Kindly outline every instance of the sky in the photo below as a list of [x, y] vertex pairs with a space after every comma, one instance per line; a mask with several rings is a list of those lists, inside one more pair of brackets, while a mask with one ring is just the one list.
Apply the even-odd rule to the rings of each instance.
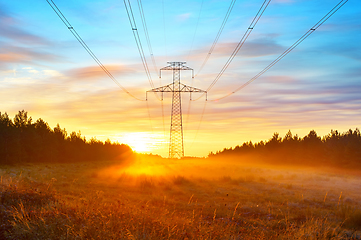
[[[53, 1], [91, 50], [121, 85], [131, 96], [106, 75], [64, 24], [45, 0], [24, 1], [20, 0], [7, 1], [1, 0], [0, 6], [0, 111], [13, 118], [18, 111], [25, 110], [35, 120], [41, 117], [53, 129], [58, 123], [69, 132], [79, 132], [88, 139], [93, 138], [128, 144], [136, 151], [168, 156], [170, 133], [171, 93], [165, 93], [163, 101], [153, 94], [146, 94], [152, 87], [144, 69], [123, 0], [101, 0]], [[361, 127], [361, 0], [350, 0], [297, 47], [274, 66], [246, 87], [225, 98], [219, 99], [232, 92], [254, 77], [301, 37], [336, 5], [340, 0], [272, 0], [232, 62], [210, 91], [206, 97], [193, 92], [191, 102], [189, 93], [182, 93], [182, 105], [185, 155], [202, 157], [225, 148], [234, 147], [248, 141], [256, 142], [269, 140], [276, 131], [282, 137], [289, 131], [302, 137], [314, 130], [321, 136], [327, 135], [333, 129], [341, 132]], [[172, 71], [162, 71], [162, 78], [158, 77], [159, 69], [166, 66], [169, 61], [184, 61], [188, 67], [192, 68], [196, 77], [192, 78], [191, 71], [181, 71], [181, 82], [206, 91], [228, 60], [264, 1], [260, 0], [237, 0], [220, 37], [204, 68], [199, 72], [200, 67], [210, 50], [230, 5], [230, 0], [191, 1], [143, 0], [142, 5], [155, 65], [151, 59], [137, 1], [130, 1], [138, 32], [154, 86], [158, 87], [172, 83]]]

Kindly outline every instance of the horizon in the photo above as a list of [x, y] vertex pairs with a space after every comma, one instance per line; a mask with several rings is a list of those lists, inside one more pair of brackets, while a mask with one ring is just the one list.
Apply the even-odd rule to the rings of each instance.
[[[19, 4], [14, 1], [0, 3], [0, 49], [0, 83], [0, 112], [7, 112], [10, 118], [23, 109], [35, 120], [41, 117], [52, 129], [58, 123], [69, 132], [79, 131], [89, 140], [92, 136], [102, 141], [107, 139], [128, 145], [138, 152], [156, 154], [164, 157], [168, 155], [171, 101], [171, 94], [165, 94], [163, 102], [158, 101], [154, 95], [148, 94], [148, 101], [137, 101], [120, 89], [101, 69], [86, 52], [57, 16], [45, 0]], [[359, 127], [361, 116], [360, 74], [361, 64], [361, 50], [357, 41], [361, 36], [361, 2], [349, 1], [295, 49], [272, 68], [245, 88], [222, 100], [206, 102], [204, 97], [197, 101], [189, 101], [189, 94], [183, 94], [182, 102], [185, 156], [205, 157], [210, 153], [251, 141], [256, 142], [269, 140], [276, 131], [282, 137], [289, 131], [303, 137], [311, 130], [315, 130], [319, 136], [326, 136], [332, 129], [342, 132]], [[208, 94], [209, 100], [214, 100], [232, 92], [260, 72], [305, 33], [340, 1], [307, 1], [277, 0], [270, 3], [246, 42], [223, 75]], [[54, 1], [67, 19], [89, 47], [123, 87], [138, 98], [145, 99], [146, 91], [151, 88], [142, 65], [123, 2], [110, 1]], [[169, 61], [184, 61], [197, 73], [213, 42], [231, 1], [212, 1], [207, 4], [203, 1], [185, 1], [182, 5], [166, 1], [143, 1], [143, 8], [158, 72]], [[193, 80], [187, 71], [181, 72], [181, 82], [202, 89], [207, 89], [221, 69], [246, 30], [263, 1], [236, 2], [221, 36], [204, 69]], [[132, 7], [155, 88], [172, 82], [172, 74], [164, 71], [160, 80], [152, 64], [136, 2], [132, 2]]]
[[[341, 132], [336, 129], [332, 129], [327, 135], [318, 135], [316, 131], [310, 130], [308, 134], [304, 136], [299, 136], [296, 132], [296, 134], [289, 130], [285, 136], [281, 136], [278, 132], [274, 132], [273, 135], [266, 140], [262, 140], [257, 142], [248, 141], [239, 144], [214, 151], [210, 151], [207, 156], [197, 156], [186, 155], [180, 158], [182, 159], [193, 158], [207, 158], [218, 155], [230, 150], [234, 150], [244, 148], [249, 150], [249, 146], [254, 150], [267, 146], [277, 139], [279, 144], [283, 144], [289, 142], [290, 140], [294, 142], [307, 142], [314, 137], [318, 138], [319, 143], [327, 143], [327, 141], [334, 141], [334, 137], [339, 138], [354, 136], [360, 136], [360, 128], [352, 129], [351, 128], [344, 132]], [[75, 131], [69, 132], [58, 123], [56, 127], [51, 127], [44, 118], [34, 119], [24, 110], [20, 110], [13, 118], [5, 112], [4, 113], [0, 112], [0, 118], [3, 119], [3, 129], [5, 132], [14, 128], [19, 128], [31, 126], [35, 127], [35, 130], [39, 128], [39, 122], [42, 130], [41, 124], [44, 123], [48, 126], [48, 134], [56, 133], [56, 129], [60, 128], [63, 132], [65, 141], [69, 140], [73, 142], [73, 134], [82, 140], [86, 144], [90, 144], [94, 141], [104, 144], [108, 143], [120, 146], [123, 145], [130, 147], [130, 145], [116, 141], [112, 141], [108, 139], [104, 141], [100, 140], [95, 136], [88, 138], [86, 136], [82, 136], [81, 131]], [[166, 157], [150, 152], [145, 152], [141, 150], [145, 145], [139, 144], [134, 148], [130, 148], [133, 153], [145, 156], [152, 156], [171, 159], [180, 159], [178, 158]], [[16, 122], [19, 122], [19, 118], [21, 122], [26, 125], [17, 125]], [[9, 126], [7, 121], [7, 120], [11, 120]], [[36, 130], [34, 135], [38, 134]], [[317, 147], [317, 143], [313, 146]], [[34, 128], [29, 128], [33, 130]], [[356, 140], [354, 139], [350, 141]]]

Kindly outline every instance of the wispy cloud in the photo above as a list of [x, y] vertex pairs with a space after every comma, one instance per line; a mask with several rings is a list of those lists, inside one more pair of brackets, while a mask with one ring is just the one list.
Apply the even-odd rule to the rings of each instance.
[[17, 64], [21, 63], [26, 64], [37, 64], [38, 61], [49, 62], [56, 62], [62, 60], [60, 56], [56, 54], [52, 53], [46, 52], [46, 47], [55, 46], [52, 42], [47, 39], [27, 31], [23, 29], [22, 19], [21, 21], [14, 15], [4, 7], [1, 6], [0, 11], [0, 69], [6, 70], [9, 68], [9, 64]]
[[191, 15], [191, 13], [183, 13], [185, 14], [181, 14], [176, 16], [176, 20], [180, 22], [183, 22], [189, 19]]
[[24, 30], [19, 27], [19, 22], [16, 18], [12, 17], [10, 13], [6, 12], [4, 9], [0, 9], [0, 30], [1, 34], [0, 38], [3, 38], [11, 40], [16, 42], [19, 43], [35, 45], [48, 45], [51, 43], [46, 39], [31, 33]]
[[[250, 41], [246, 41], [240, 50], [237, 55], [240, 56], [252, 58], [255, 57], [259, 57], [276, 54], [285, 49], [284, 48], [284, 47], [276, 43], [274, 40], [265, 38], [261, 38], [259, 39], [252, 40]], [[224, 55], [230, 55], [234, 50], [238, 43], [222, 43], [218, 44], [215, 50], [216, 55], [217, 54]]]
[[[102, 69], [101, 67], [97, 66], [87, 66], [89, 67], [75, 68], [67, 71], [66, 74], [68, 76], [75, 81], [81, 80], [98, 79], [100, 78], [98, 77], [102, 77], [106, 76], [106, 74]], [[106, 69], [113, 75], [122, 75], [126, 74], [135, 73], [136, 71], [132, 68], [127, 66], [119, 65], [105, 65]]]
[[295, 2], [295, 0], [274, 0], [270, 3], [273, 4], [290, 4]]
[[43, 38], [25, 31], [18, 28], [12, 24], [9, 24], [3, 25], [4, 21], [0, 26], [1, 37], [9, 39], [15, 41], [19, 43], [35, 45], [49, 45], [50, 43], [49, 41]]
[[[240, 50], [237, 54], [237, 57], [254, 58], [272, 55], [279, 54], [283, 52], [286, 48], [278, 43], [270, 37], [264, 37], [246, 41]], [[230, 57], [233, 52], [238, 44], [238, 42], [222, 42], [217, 44], [211, 56], [210, 61], [218, 58]], [[207, 56], [205, 55], [209, 52], [210, 44], [194, 50], [194, 54], [191, 56], [192, 60], [197, 61], [203, 60]]]
[[26, 47], [22, 47], [9, 45], [0, 43], [0, 68], [5, 65], [7, 65], [10, 63], [33, 63], [37, 61], [41, 61], [56, 62], [64, 60], [59, 56], [59, 55], [51, 53], [40, 51], [35, 51], [30, 48]]

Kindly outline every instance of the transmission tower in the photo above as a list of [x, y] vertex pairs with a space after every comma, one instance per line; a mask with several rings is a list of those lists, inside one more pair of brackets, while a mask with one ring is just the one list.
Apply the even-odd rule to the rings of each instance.
[[183, 84], [180, 81], [180, 70], [192, 70], [192, 79], [194, 76], [193, 69], [185, 66], [186, 62], [167, 62], [167, 66], [160, 69], [160, 78], [161, 76], [161, 70], [173, 70], [173, 83], [160, 87], [152, 89], [146, 92], [162, 92], [162, 101], [163, 99], [163, 92], [172, 92], [172, 107], [171, 118], [170, 135], [169, 154], [169, 158], [180, 158], [184, 157], [183, 132], [182, 118], [181, 97], [181, 92], [189, 92], [191, 97], [191, 93], [207, 93], [206, 91]]

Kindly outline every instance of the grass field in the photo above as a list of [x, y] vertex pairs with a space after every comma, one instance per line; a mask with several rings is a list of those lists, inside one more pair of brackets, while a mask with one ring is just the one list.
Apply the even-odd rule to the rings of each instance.
[[224, 160], [210, 161], [206, 159], [165, 160], [142, 156], [133, 165], [123, 166], [113, 162], [61, 164], [45, 164], [10, 166], [1, 166], [0, 171], [1, 180], [0, 231], [0, 239], [361, 239], [361, 177], [356, 174], [336, 173], [332, 171], [317, 171], [310, 169], [293, 169], [258, 166], [242, 165]]

